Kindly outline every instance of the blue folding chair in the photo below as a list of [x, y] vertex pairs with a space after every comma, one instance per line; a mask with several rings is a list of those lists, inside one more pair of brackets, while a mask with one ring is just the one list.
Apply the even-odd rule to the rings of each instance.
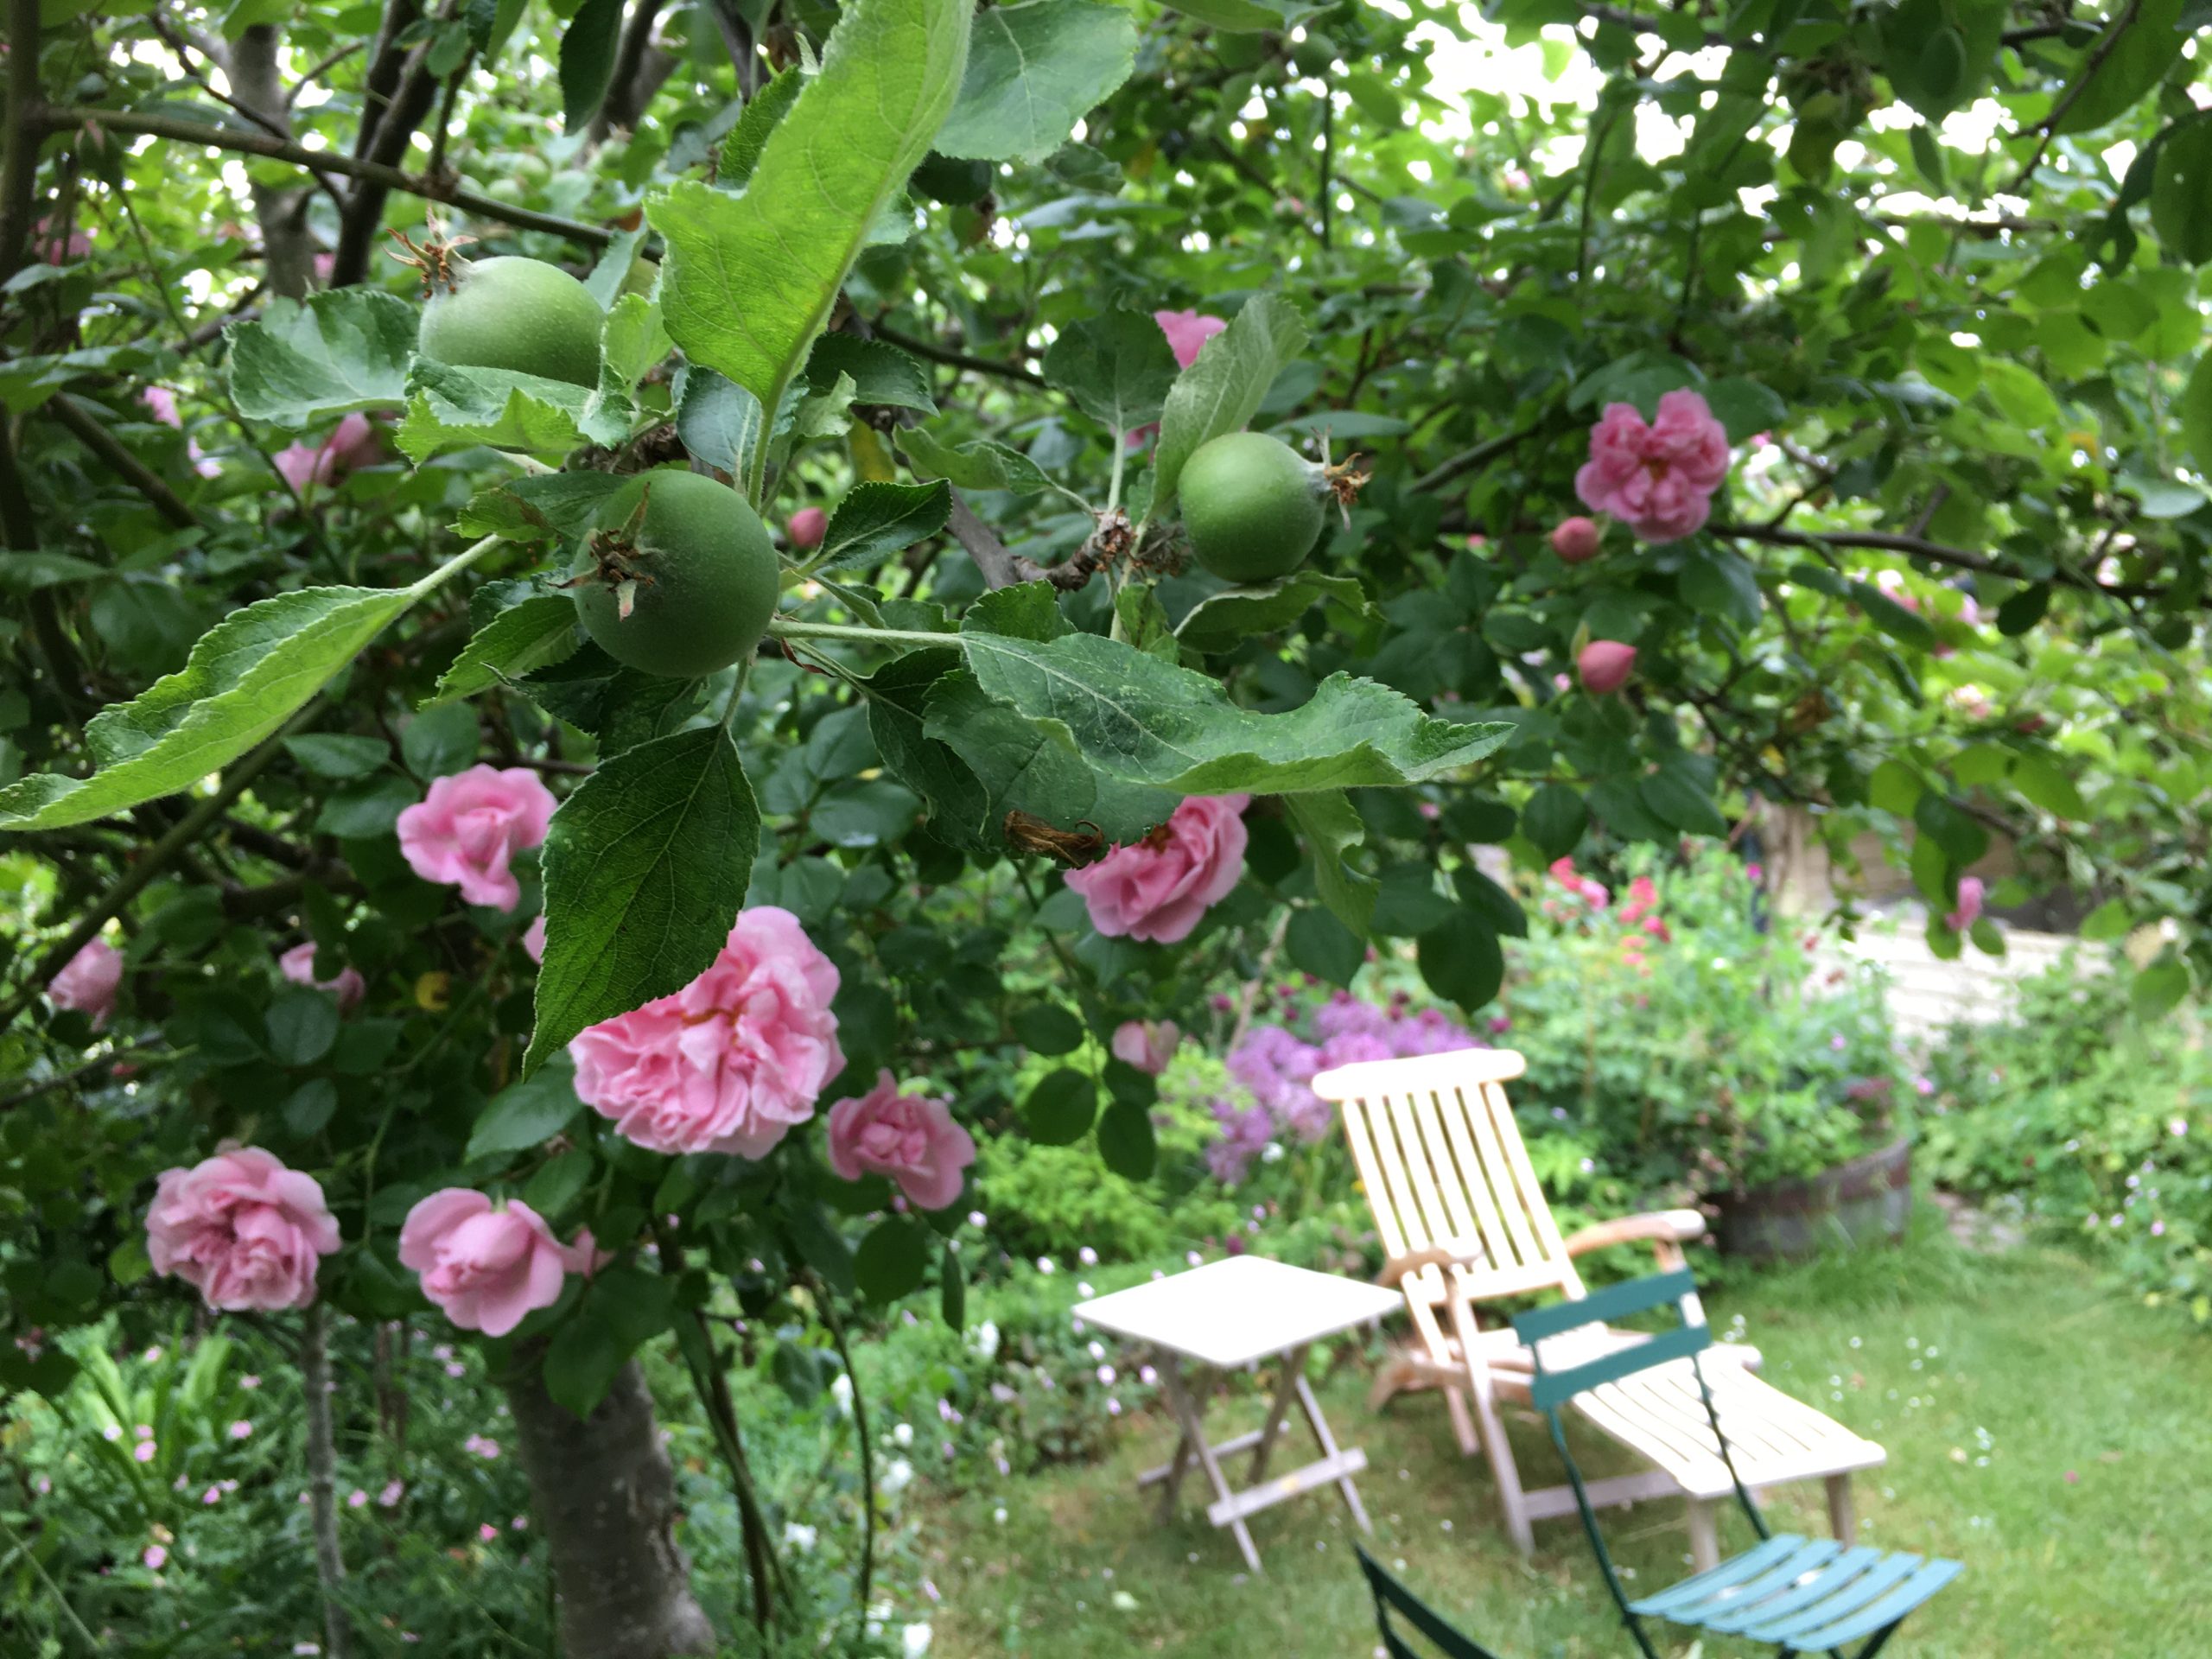
[[[1775, 1643], [1781, 1655], [1827, 1652], [1842, 1659], [1845, 1644], [1867, 1638], [1853, 1659], [1873, 1659], [1908, 1614], [1947, 1586], [1963, 1568], [1955, 1561], [1771, 1532], [1737, 1471], [1698, 1357], [1713, 1341], [1695, 1300], [1695, 1280], [1686, 1269], [1640, 1278], [1521, 1315], [1512, 1324], [1534, 1358], [1529, 1401], [1544, 1414], [1569, 1478], [1586, 1535], [1616, 1603], [1645, 1659], [1658, 1659], [1642, 1623], [1649, 1616], [1706, 1631]], [[1630, 1601], [1612, 1562], [1564, 1430], [1560, 1409], [1575, 1397], [1651, 1367], [1683, 1362], [1690, 1366], [1738, 1499], [1761, 1541], [1753, 1548], [1656, 1593]], [[1680, 1323], [1647, 1340], [1577, 1360], [1568, 1343], [1564, 1363], [1548, 1363], [1543, 1346], [1581, 1329], [1671, 1306]]]
[[[1389, 1659], [1425, 1659], [1431, 1651], [1445, 1659], [1494, 1659], [1497, 1657], [1456, 1630], [1417, 1598], [1356, 1542], [1354, 1548], [1374, 1597], [1382, 1644]], [[1417, 1649], [1407, 1640], [1407, 1632], [1399, 1628], [1398, 1620], [1432, 1645], [1431, 1649]]]

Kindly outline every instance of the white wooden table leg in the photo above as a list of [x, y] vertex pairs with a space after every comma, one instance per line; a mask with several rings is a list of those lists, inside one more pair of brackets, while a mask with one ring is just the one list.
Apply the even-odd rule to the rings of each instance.
[[[1229, 1485], [1211, 1446], [1206, 1442], [1198, 1413], [1182, 1380], [1178, 1356], [1167, 1354], [1160, 1369], [1160, 1384], [1193, 1452], [1219, 1499], [1224, 1503], [1232, 1502], [1236, 1495]], [[1250, 1534], [1240, 1515], [1230, 1520], [1230, 1526], [1249, 1569], [1255, 1573], [1263, 1572]]]
[[1255, 1450], [1248, 1482], [1255, 1486], [1264, 1479], [1272, 1447], [1281, 1428], [1294, 1394], [1293, 1383], [1304, 1376], [1305, 1363], [1310, 1344], [1301, 1345], [1280, 1357], [1283, 1369]]
[[[1302, 1409], [1325, 1459], [1336, 1459], [1339, 1451], [1300, 1369], [1293, 1374], [1295, 1391]], [[1372, 1534], [1371, 1525], [1349, 1473], [1336, 1482], [1357, 1525], [1363, 1533]]]

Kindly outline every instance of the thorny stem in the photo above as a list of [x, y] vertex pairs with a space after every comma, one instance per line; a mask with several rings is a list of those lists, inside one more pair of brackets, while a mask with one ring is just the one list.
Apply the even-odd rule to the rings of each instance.
[[343, 1606], [341, 1586], [346, 1575], [340, 1545], [335, 1495], [334, 1452], [330, 1402], [330, 1380], [327, 1346], [327, 1310], [322, 1304], [311, 1305], [305, 1316], [300, 1360], [306, 1404], [308, 1491], [317, 1574], [322, 1591], [328, 1655], [334, 1659], [349, 1659], [352, 1631]]
[[863, 1397], [842, 1322], [836, 1313], [832, 1294], [817, 1278], [815, 1281], [816, 1299], [849, 1379], [862, 1489], [862, 1544], [856, 1577], [856, 1611], [862, 1622], [867, 1619], [872, 1584], [876, 1524], [874, 1496], [874, 1450], [868, 1429]]

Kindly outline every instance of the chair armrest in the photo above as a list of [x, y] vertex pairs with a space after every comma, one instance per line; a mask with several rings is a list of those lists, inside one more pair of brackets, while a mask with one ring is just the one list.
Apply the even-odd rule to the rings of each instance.
[[1389, 1258], [1375, 1281], [1382, 1287], [1396, 1287], [1407, 1278], [1432, 1266], [1448, 1266], [1468, 1262], [1471, 1259], [1461, 1253], [1443, 1247], [1431, 1246], [1406, 1255]]
[[1658, 1246], [1663, 1256], [1668, 1248], [1700, 1237], [1707, 1229], [1703, 1216], [1693, 1210], [1676, 1210], [1617, 1218], [1583, 1229], [1563, 1241], [1569, 1257], [1579, 1256], [1590, 1251], [1627, 1243], [1648, 1242]]

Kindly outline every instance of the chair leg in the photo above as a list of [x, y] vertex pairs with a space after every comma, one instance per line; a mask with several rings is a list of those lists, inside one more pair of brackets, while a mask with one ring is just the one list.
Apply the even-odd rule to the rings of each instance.
[[1830, 1476], [1826, 1478], [1827, 1502], [1833, 1535], [1838, 1541], [1848, 1545], [1855, 1541], [1857, 1528], [1851, 1475], [1847, 1472]]
[[1404, 1354], [1393, 1351], [1380, 1367], [1367, 1399], [1367, 1408], [1371, 1412], [1379, 1412], [1400, 1392], [1409, 1387], [1411, 1366]]
[[1457, 1387], [1448, 1387], [1445, 1389], [1448, 1414], [1462, 1455], [1471, 1457], [1477, 1455], [1481, 1448], [1473, 1421], [1469, 1412], [1464, 1391]]
[[1691, 1541], [1694, 1571], [1701, 1573], [1718, 1566], [1719, 1559], [1717, 1522], [1717, 1501], [1691, 1497], [1688, 1501], [1688, 1518]]

